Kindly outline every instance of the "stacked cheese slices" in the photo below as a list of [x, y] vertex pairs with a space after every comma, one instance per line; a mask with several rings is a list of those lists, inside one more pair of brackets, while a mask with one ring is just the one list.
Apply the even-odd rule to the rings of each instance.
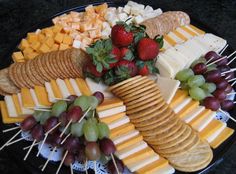
[[[170, 107], [165, 103], [155, 82], [146, 77], [136, 76], [110, 87], [111, 92], [123, 100], [127, 108], [127, 114], [136, 128], [140, 131], [143, 136], [145, 141], [152, 146], [155, 151], [162, 156], [167, 158], [171, 164], [177, 169], [181, 171], [190, 172], [199, 170], [207, 166], [211, 161], [213, 156], [212, 151], [209, 145], [206, 141], [201, 140], [197, 133], [185, 123], [179, 119]], [[195, 153], [200, 152], [202, 153]]]

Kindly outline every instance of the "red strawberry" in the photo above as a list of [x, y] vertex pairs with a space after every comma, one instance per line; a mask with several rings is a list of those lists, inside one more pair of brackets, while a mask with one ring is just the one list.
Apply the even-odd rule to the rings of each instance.
[[115, 63], [111, 63], [109, 64], [110, 68], [112, 68], [117, 65], [117, 64], [121, 58], [121, 52], [119, 48], [115, 46], [113, 46], [111, 53], [117, 61]]
[[138, 74], [144, 76], [148, 75], [149, 74], [149, 70], [147, 65], [144, 65], [140, 70], [139, 68]]
[[106, 71], [100, 72], [99, 72], [96, 70], [96, 66], [94, 64], [90, 63], [88, 63], [85, 68], [85, 72], [90, 74], [96, 77], [101, 77], [105, 72]]
[[129, 31], [128, 27], [124, 24], [116, 24], [116, 25], [112, 27], [111, 36], [113, 44], [114, 44], [119, 47], [123, 47], [128, 46], [133, 42], [133, 33]]
[[117, 69], [115, 71], [116, 75], [123, 79], [126, 79], [134, 76], [137, 75], [137, 71], [138, 71], [137, 67], [134, 62], [129, 61], [125, 60], [121, 60], [120, 63], [119, 61], [116, 67]]
[[130, 51], [129, 48], [125, 47], [121, 47], [123, 48], [120, 48], [121, 56], [121, 58], [125, 57], [128, 52]]
[[141, 60], [150, 60], [156, 58], [157, 54], [158, 56], [159, 50], [159, 44], [155, 41], [153, 39], [147, 38], [142, 38], [138, 43], [137, 49], [138, 55]]

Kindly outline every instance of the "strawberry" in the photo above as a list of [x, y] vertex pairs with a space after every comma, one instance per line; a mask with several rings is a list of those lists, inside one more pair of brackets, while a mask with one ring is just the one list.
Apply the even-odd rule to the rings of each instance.
[[138, 55], [141, 60], [150, 60], [155, 59], [159, 52], [159, 45], [155, 40], [148, 38], [142, 38], [138, 43], [137, 49]]
[[85, 66], [84, 70], [86, 74], [87, 73], [88, 75], [88, 73], [93, 76], [96, 77], [101, 77], [105, 72], [106, 71], [100, 72], [99, 73], [96, 69], [96, 66], [94, 64], [90, 63], [89, 63]]
[[111, 35], [112, 41], [113, 44], [119, 47], [123, 47], [128, 46], [133, 42], [133, 34], [130, 30], [130, 27], [125, 23], [119, 22], [121, 23], [119, 23], [112, 27]]
[[125, 47], [121, 47], [123, 48], [120, 48], [121, 56], [121, 58], [127, 60], [132, 61], [134, 58], [134, 56], [132, 52], [129, 48]]
[[140, 60], [136, 61], [136, 65], [138, 69], [138, 74], [141, 75], [145, 76], [146, 75], [153, 74], [158, 72], [158, 70], [155, 66], [155, 64], [154, 60], [147, 61], [143, 61]]
[[119, 61], [117, 65], [115, 70], [115, 74], [121, 79], [127, 79], [136, 75], [137, 73], [137, 65], [136, 67], [135, 62], [133, 62], [125, 60], [120, 60], [122, 61]]
[[144, 76], [148, 75], [149, 74], [149, 70], [147, 65], [145, 65], [140, 69], [138, 70], [138, 74]]
[[112, 68], [117, 65], [117, 64], [120, 59], [121, 59], [121, 52], [119, 48], [115, 46], [113, 46], [111, 53], [117, 61], [117, 62], [113, 63], [111, 63], [109, 64], [110, 68]]

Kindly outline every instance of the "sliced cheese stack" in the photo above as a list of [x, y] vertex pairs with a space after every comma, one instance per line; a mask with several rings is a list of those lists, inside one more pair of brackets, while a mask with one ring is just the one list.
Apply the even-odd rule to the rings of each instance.
[[205, 108], [204, 106], [200, 106], [199, 102], [191, 99], [191, 98], [187, 96], [187, 92], [183, 90], [178, 90], [170, 104], [170, 106], [175, 112], [179, 118], [180, 118], [187, 123], [194, 129], [199, 132], [200, 137], [208, 141], [212, 148], [216, 148], [228, 138], [233, 134], [234, 130], [230, 128], [227, 127], [227, 124], [215, 119], [216, 113], [216, 112], [210, 110]]
[[143, 137], [130, 121], [129, 117], [126, 116], [126, 108], [124, 104], [120, 99], [116, 98], [112, 98], [108, 99], [105, 99], [103, 103], [96, 108], [100, 121], [106, 123], [109, 127], [111, 131], [110, 137], [115, 145], [117, 150], [115, 155], [122, 160], [124, 164], [128, 167], [130, 171], [142, 174], [145, 173], [162, 173], [160, 172], [173, 173], [173, 169], [168, 163], [168, 161], [161, 157], [157, 154], [148, 146], [146, 142], [143, 141]]

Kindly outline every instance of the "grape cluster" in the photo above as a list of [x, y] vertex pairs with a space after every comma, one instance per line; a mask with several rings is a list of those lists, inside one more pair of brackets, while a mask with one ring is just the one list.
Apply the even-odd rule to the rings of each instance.
[[233, 101], [227, 99], [227, 95], [232, 91], [232, 87], [227, 80], [234, 79], [234, 72], [229, 72], [231, 68], [227, 65], [228, 61], [227, 58], [223, 58], [214, 51], [210, 51], [203, 57], [197, 60], [192, 63], [191, 68], [185, 69], [177, 73], [175, 78], [181, 82], [181, 88], [188, 91], [190, 96], [195, 100], [202, 101], [202, 104], [207, 108], [216, 111], [220, 108], [227, 111], [233, 108]]

